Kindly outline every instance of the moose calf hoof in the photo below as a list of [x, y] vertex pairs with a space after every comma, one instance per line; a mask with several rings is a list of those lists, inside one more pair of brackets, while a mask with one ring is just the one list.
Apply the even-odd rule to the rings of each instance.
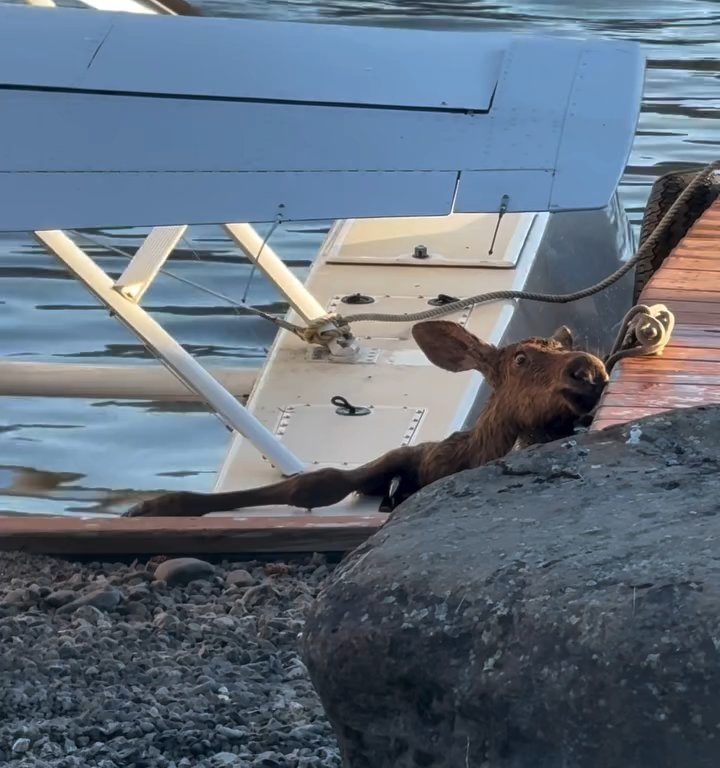
[[164, 494], [144, 501], [135, 505], [122, 514], [123, 517], [149, 517], [172, 516], [186, 516], [190, 515], [189, 506], [194, 494], [182, 491]]
[[720, 473], [720, 407], [679, 410], [642, 420], [640, 441], [628, 442], [630, 425], [578, 436], [574, 442], [549, 444], [509, 455], [502, 463], [460, 473], [425, 488], [396, 510], [384, 527], [340, 565], [307, 613], [302, 643], [305, 663], [337, 736], [345, 768], [452, 768], [490, 766], [497, 768], [716, 768], [720, 763], [720, 569], [718, 565]]

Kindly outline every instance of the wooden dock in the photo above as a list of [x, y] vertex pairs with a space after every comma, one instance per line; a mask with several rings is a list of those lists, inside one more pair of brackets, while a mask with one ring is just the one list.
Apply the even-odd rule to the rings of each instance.
[[621, 360], [614, 368], [592, 426], [593, 431], [674, 409], [705, 404], [720, 404], [720, 198], [700, 217], [650, 280], [640, 295], [639, 303], [648, 305], [663, 303], [675, 314], [676, 323], [671, 339], [661, 356], [628, 358]]

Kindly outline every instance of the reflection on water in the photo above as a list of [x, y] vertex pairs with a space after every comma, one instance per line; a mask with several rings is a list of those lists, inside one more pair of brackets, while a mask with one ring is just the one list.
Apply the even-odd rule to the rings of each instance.
[[[512, 2], [392, 0], [248, 0], [244, 1], [204, 0], [202, 7], [212, 15], [318, 22], [395, 25], [437, 28], [482, 28], [516, 33], [591, 34], [641, 42], [649, 61], [642, 112], [634, 148], [621, 189], [623, 200], [636, 227], [653, 178], [669, 170], [717, 159], [720, 140], [720, 4], [706, 0], [579, 0], [575, 2]], [[71, 514], [93, 511], [117, 512], [139, 491], [171, 489], [208, 489], [227, 445], [228, 434], [216, 418], [195, 406], [70, 400], [3, 398], [0, 421], [0, 511]], [[151, 362], [134, 337], [110, 317], [30, 237], [0, 234], [0, 353], [7, 359], [43, 361]], [[257, 365], [272, 341], [272, 330], [264, 321], [242, 314], [218, 297], [198, 292], [162, 275], [148, 294], [145, 306], [184, 344], [208, 365]], [[259, 277], [217, 227], [193, 227], [180, 245], [169, 266], [174, 273], [239, 301], [245, 294], [248, 302], [273, 313], [284, 308], [277, 293]], [[327, 229], [326, 223], [279, 227], [270, 243], [302, 278]], [[132, 253], [147, 230], [91, 232], [95, 241]], [[126, 262], [122, 255], [95, 244], [88, 249], [107, 271], [118, 275]]]

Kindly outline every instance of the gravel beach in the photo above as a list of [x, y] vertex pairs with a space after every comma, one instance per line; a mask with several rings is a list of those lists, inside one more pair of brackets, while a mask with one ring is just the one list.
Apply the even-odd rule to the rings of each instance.
[[321, 555], [286, 562], [209, 562], [192, 559], [157, 559], [131, 563], [86, 563], [0, 552], [0, 765], [17, 767], [92, 768], [220, 768], [337, 768], [341, 765], [336, 743], [297, 651], [305, 609], [332, 568]]

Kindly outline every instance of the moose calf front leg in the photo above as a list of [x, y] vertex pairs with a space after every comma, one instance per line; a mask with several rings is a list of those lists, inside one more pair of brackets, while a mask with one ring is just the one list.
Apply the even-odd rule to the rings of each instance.
[[352, 472], [331, 468], [325, 468], [314, 472], [295, 476], [269, 486], [234, 492], [207, 494], [188, 492], [175, 492], [162, 495], [140, 503], [123, 514], [127, 517], [150, 517], [167, 516], [190, 517], [206, 515], [212, 512], [228, 511], [250, 507], [274, 505], [288, 505], [307, 509], [328, 506], [338, 502], [357, 489]]
[[192, 517], [201, 516], [208, 513], [207, 504], [207, 495], [198, 493], [181, 491], [167, 493], [138, 503], [123, 513], [122, 517]]

